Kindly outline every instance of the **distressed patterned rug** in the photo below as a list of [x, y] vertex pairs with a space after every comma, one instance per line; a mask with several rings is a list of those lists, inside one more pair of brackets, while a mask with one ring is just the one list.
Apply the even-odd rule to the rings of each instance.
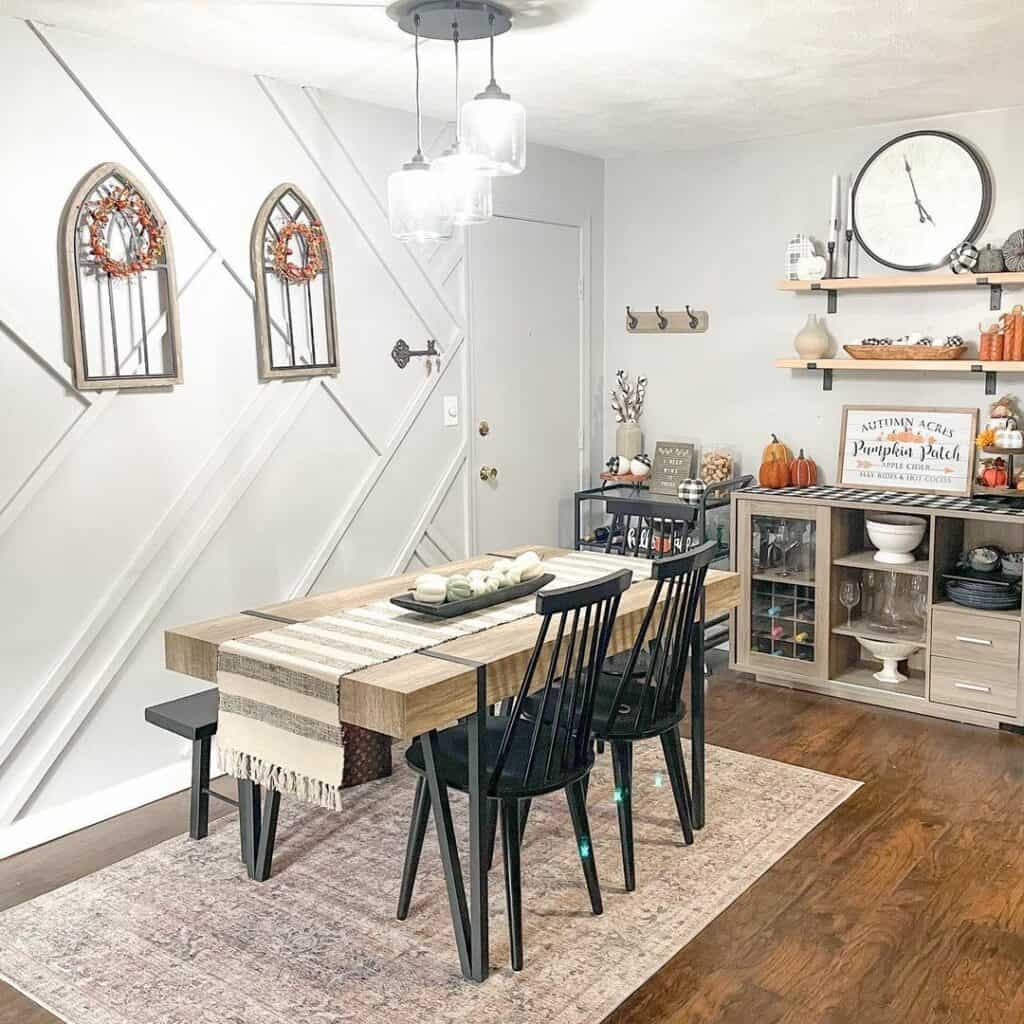
[[[403, 761], [392, 778], [347, 791], [341, 813], [283, 803], [273, 878], [263, 885], [248, 882], [240, 857], [234, 816], [219, 819], [203, 843], [179, 837], [0, 915], [0, 976], [69, 1024], [448, 1024], [468, 1021], [576, 1024], [600, 1021], [860, 786], [856, 782], [711, 746], [708, 752], [709, 823], [689, 849], [682, 846], [670, 788], [663, 774], [658, 741], [637, 746], [634, 808], [638, 887], [631, 895], [623, 890], [609, 758], [601, 757], [593, 778], [589, 803], [594, 852], [605, 899], [604, 916], [592, 918], [564, 799], [560, 793], [535, 801], [523, 850], [525, 970], [514, 975], [509, 967], [499, 851], [491, 878], [491, 977], [482, 986], [464, 982], [459, 973], [433, 824], [428, 833], [410, 917], [401, 924], [394, 917], [414, 780]], [[454, 797], [455, 822], [465, 824], [464, 798]]]

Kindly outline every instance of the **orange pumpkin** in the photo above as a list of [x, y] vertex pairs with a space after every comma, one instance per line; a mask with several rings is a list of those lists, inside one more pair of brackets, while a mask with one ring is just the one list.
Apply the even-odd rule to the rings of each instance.
[[783, 443], [779, 441], [776, 434], [772, 433], [770, 442], [763, 451], [762, 462], [781, 461], [787, 465], [791, 462], [793, 457], [790, 449]]
[[1006, 486], [1008, 481], [1008, 476], [1005, 462], [1001, 458], [986, 466], [982, 473], [981, 478], [983, 485], [990, 487], [997, 487]]
[[792, 453], [773, 433], [771, 443], [764, 449], [762, 463], [759, 470], [759, 481], [762, 486], [768, 488], [780, 488], [788, 486], [790, 482], [789, 466], [792, 459]]
[[789, 467], [789, 480], [792, 486], [805, 487], [814, 485], [817, 480], [817, 467], [813, 460], [805, 456], [803, 448], [801, 448], [797, 457], [791, 463]]

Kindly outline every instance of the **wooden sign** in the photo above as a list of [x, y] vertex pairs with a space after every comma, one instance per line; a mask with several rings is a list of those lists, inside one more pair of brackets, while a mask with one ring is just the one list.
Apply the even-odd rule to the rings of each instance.
[[695, 445], [688, 442], [673, 442], [657, 441], [655, 449], [655, 454], [650, 478], [649, 489], [653, 493], [677, 496], [679, 482], [692, 476], [695, 453]]
[[978, 414], [976, 409], [875, 406], [844, 406], [840, 443], [838, 481], [839, 485], [869, 489], [966, 496], [972, 492], [974, 445]]

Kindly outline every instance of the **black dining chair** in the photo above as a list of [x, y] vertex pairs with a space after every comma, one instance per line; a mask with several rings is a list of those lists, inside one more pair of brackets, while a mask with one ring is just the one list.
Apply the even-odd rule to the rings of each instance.
[[[635, 862], [632, 819], [633, 743], [656, 737], [660, 738], [685, 845], [694, 842], [692, 802], [678, 727], [688, 711], [682, 695], [685, 672], [690, 662], [694, 631], [701, 628], [699, 611], [707, 569], [716, 556], [716, 543], [712, 541], [679, 555], [654, 561], [651, 571], [655, 586], [636, 637], [620, 670], [609, 671], [607, 661], [599, 680], [592, 727], [598, 744], [610, 744], [626, 891], [635, 890]], [[543, 717], [547, 712], [534, 696], [527, 701], [527, 716]], [[520, 811], [524, 821], [530, 810], [527, 802]]]
[[[707, 569], [716, 556], [716, 542], [710, 541], [685, 553], [656, 561], [651, 570], [656, 585], [627, 661], [620, 673], [603, 672], [599, 684], [593, 724], [595, 737], [611, 747], [626, 890], [635, 890], [635, 863], [632, 818], [633, 743], [656, 737], [660, 738], [685, 844], [693, 843], [692, 800], [683, 757], [679, 728], [687, 710], [683, 695], [684, 674], [690, 662], [694, 631], [702, 627], [699, 613]], [[643, 655], [648, 667], [640, 675], [635, 670]]]
[[[566, 794], [593, 914], [600, 914], [603, 908], [586, 809], [585, 782], [594, 762], [593, 719], [599, 677], [622, 594], [629, 588], [633, 574], [627, 569], [594, 581], [537, 594], [535, 611], [542, 617], [536, 641], [517, 695], [501, 713], [488, 717], [484, 742], [485, 764], [490, 777], [485, 791], [491, 804], [491, 836], [500, 813], [512, 969], [519, 972], [523, 964], [521, 896], [521, 836], [520, 807], [532, 798], [562, 789]], [[398, 920], [407, 918], [430, 810], [422, 738], [416, 739], [405, 756], [418, 778], [398, 905]], [[462, 722], [438, 733], [437, 769], [441, 784], [458, 791], [469, 791], [469, 742], [467, 726]], [[524, 711], [535, 702], [541, 713], [529, 718]]]

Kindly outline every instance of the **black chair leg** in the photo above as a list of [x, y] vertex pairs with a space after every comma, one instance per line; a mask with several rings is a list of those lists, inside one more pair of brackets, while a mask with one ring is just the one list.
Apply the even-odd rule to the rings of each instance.
[[634, 891], [636, 887], [631, 793], [632, 781], [632, 761], [631, 752], [632, 744], [621, 741], [612, 741], [612, 757], [624, 877], [626, 891]]
[[488, 800], [488, 808], [486, 862], [488, 871], [492, 868], [494, 855], [499, 812], [499, 802], [495, 800]]
[[660, 737], [676, 804], [685, 844], [690, 845], [694, 842], [693, 823], [693, 807], [683, 759], [680, 736], [677, 728], [674, 727]]
[[593, 914], [599, 915], [604, 911], [590, 834], [583, 781], [579, 780], [566, 788], [566, 795], [571, 815], [579, 853], [590, 898]]
[[207, 736], [194, 741], [192, 745], [192, 764], [190, 806], [190, 839], [200, 840], [208, 835], [211, 738]]
[[514, 800], [501, 800], [501, 817], [506, 895], [511, 954], [511, 964], [514, 971], [522, 971], [523, 963], [521, 885], [520, 843], [521, 829], [519, 817], [519, 801]]
[[430, 812], [430, 798], [425, 777], [420, 776], [417, 780], [400, 890], [397, 913], [397, 920], [405, 920], [408, 915], [421, 853]]
[[521, 846], [524, 840], [527, 822], [532, 806], [532, 799], [524, 799], [519, 801], [520, 842]]

